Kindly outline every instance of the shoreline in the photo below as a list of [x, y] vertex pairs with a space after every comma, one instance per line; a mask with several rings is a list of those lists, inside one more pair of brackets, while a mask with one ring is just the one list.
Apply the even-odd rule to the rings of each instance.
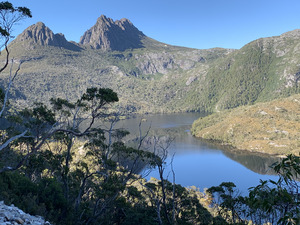
[[[245, 153], [256, 154], [260, 154], [264, 156], [270, 156], [280, 158], [286, 158], [286, 154], [277, 154], [255, 150], [249, 149], [241, 149], [229, 143], [224, 142], [216, 139], [207, 139], [200, 137], [196, 136], [192, 134], [194, 137], [204, 142], [205, 143], [212, 144], [225, 151], [234, 152]], [[287, 154], [289, 154], [288, 152]]]

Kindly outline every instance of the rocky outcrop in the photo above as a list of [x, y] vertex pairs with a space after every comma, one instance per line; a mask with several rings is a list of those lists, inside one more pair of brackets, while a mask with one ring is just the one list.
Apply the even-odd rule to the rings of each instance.
[[178, 68], [178, 67], [174, 62], [174, 56], [168, 53], [164, 52], [149, 52], [151, 53], [141, 55], [137, 55], [135, 56], [138, 62], [139, 62], [137, 66], [142, 73], [143, 74], [154, 74], [158, 73], [165, 74], [171, 69]]
[[114, 21], [110, 18], [108, 18], [103, 15], [101, 15], [94, 26], [84, 33], [80, 40], [80, 44], [84, 45], [88, 45], [95, 49], [101, 49], [106, 51], [109, 50], [117, 50], [122, 51], [128, 49], [132, 49], [139, 48], [143, 47], [142, 39], [146, 36], [140, 31], [127, 19], [123, 19]]
[[179, 52], [158, 51], [154, 52], [150, 52], [139, 55], [139, 54], [135, 55], [135, 59], [138, 61], [136, 66], [142, 74], [155, 74], [159, 73], [162, 74], [166, 74], [172, 70], [180, 69], [187, 70], [192, 69], [196, 63], [200, 62], [204, 63], [205, 59], [201, 55], [201, 51], [193, 51]]
[[38, 216], [32, 216], [23, 212], [23, 211], [13, 205], [9, 206], [5, 205], [3, 201], [0, 201], [0, 224], [3, 225], [17, 225], [21, 224], [28, 225], [50, 225], [50, 223], [49, 222], [44, 220], [42, 217]]
[[60, 33], [56, 34], [53, 33], [51, 29], [47, 27], [44, 23], [40, 22], [36, 23], [36, 24], [32, 25], [25, 30], [17, 37], [16, 41], [19, 41], [30, 45], [37, 44], [43, 46], [51, 46], [60, 47], [72, 50], [79, 50], [79, 48], [76, 44], [69, 42], [65, 39], [64, 35]]

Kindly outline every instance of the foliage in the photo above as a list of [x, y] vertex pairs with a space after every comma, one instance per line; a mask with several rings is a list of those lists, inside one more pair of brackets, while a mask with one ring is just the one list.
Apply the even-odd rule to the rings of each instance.
[[[229, 72], [230, 63], [225, 70], [217, 68], [236, 56], [225, 57], [229, 51], [220, 49], [197, 51], [169, 46], [164, 46], [147, 39], [150, 48], [123, 52], [105, 53], [89, 49], [71, 50], [37, 46], [19, 49], [15, 41], [11, 46], [14, 52], [21, 51], [20, 58], [30, 61], [34, 60], [34, 66], [30, 63], [23, 68], [28, 78], [22, 80], [22, 86], [34, 93], [37, 89], [41, 94], [43, 87], [47, 93], [45, 97], [52, 97], [49, 104], [37, 102], [15, 110], [8, 102], [10, 88], [20, 68], [21, 62], [15, 73], [4, 74], [8, 77], [8, 86], [6, 92], [0, 89], [1, 122], [0, 143], [0, 198], [8, 204], [12, 203], [32, 214], [39, 214], [57, 224], [216, 224], [241, 223], [248, 219], [266, 222], [270, 221], [270, 214], [272, 220], [282, 224], [299, 223], [299, 200], [298, 183], [293, 179], [299, 175], [299, 157], [291, 156], [274, 166], [276, 172], [280, 173], [281, 177], [278, 182], [270, 181], [276, 187], [268, 187], [266, 181], [251, 190], [248, 197], [235, 196], [234, 183], [224, 182], [218, 187], [213, 187], [208, 190], [212, 196], [218, 194], [220, 198], [219, 205], [214, 210], [221, 210], [216, 218], [201, 204], [209, 199], [198, 190], [186, 188], [163, 179], [164, 166], [164, 157], [141, 149], [144, 137], [140, 137], [137, 149], [124, 145], [124, 138], [130, 132], [114, 128], [119, 118], [119, 114], [113, 104], [119, 101], [118, 94], [106, 86], [111, 86], [121, 93], [122, 105], [127, 111], [155, 111], [168, 112], [194, 110], [213, 111], [213, 107], [222, 109], [255, 102], [260, 98], [271, 98], [267, 92], [263, 97], [259, 94], [272, 85], [264, 80], [271, 80], [270, 65], [276, 60], [270, 49], [264, 55], [264, 49], [260, 46], [254, 48], [250, 45], [243, 50], [251, 52], [244, 57], [237, 57], [237, 62]], [[30, 10], [24, 7], [14, 7], [10, 2], [0, 2], [1, 21], [0, 34], [5, 39], [6, 61], [0, 72], [7, 68], [9, 52], [7, 44], [10, 38], [12, 25], [24, 17], [31, 17]], [[146, 165], [159, 168], [161, 180], [152, 179], [148, 182], [136, 173]], [[238, 96], [233, 98], [235, 92], [228, 92], [229, 99], [223, 99], [221, 84], [226, 84], [225, 88], [231, 85], [240, 87]], [[67, 88], [70, 92], [68, 99], [64, 99], [61, 93], [62, 88]], [[251, 63], [249, 67], [240, 69], [239, 64], [249, 60]], [[243, 78], [238, 76], [228, 82], [237, 71], [245, 74]], [[102, 87], [90, 87], [92, 83], [103, 83]], [[197, 90], [201, 79], [206, 85]], [[26, 85], [30, 80], [35, 80], [34, 86]], [[216, 79], [215, 75], [224, 75], [224, 79]], [[41, 100], [35, 96], [29, 96], [30, 100]], [[191, 57], [190, 61], [184, 63], [182, 59]], [[202, 76], [194, 76], [200, 69]], [[213, 88], [212, 92], [207, 92], [207, 88]], [[192, 75], [185, 71], [192, 69]], [[160, 52], [163, 46], [166, 52]], [[295, 88], [290, 93], [299, 91]], [[116, 75], [112, 81], [111, 74]], [[192, 98], [200, 93], [200, 97]], [[252, 91], [247, 92], [248, 86]], [[207, 123], [215, 122], [218, 118]], [[14, 68], [12, 63], [10, 72]], [[247, 79], [253, 76], [253, 80]]]
[[[0, 173], [2, 188], [0, 192], [0, 198], [8, 203], [12, 203], [31, 213], [42, 215], [47, 219], [58, 224], [130, 224], [134, 221], [145, 224], [157, 224], [158, 217], [164, 224], [170, 223], [170, 217], [174, 218], [177, 224], [211, 224], [221, 220], [213, 218], [209, 212], [202, 206], [197, 195], [178, 185], [172, 184], [165, 180], [163, 187], [159, 181], [148, 183], [135, 174], [142, 167], [146, 165], [153, 167], [163, 163], [159, 157], [151, 152], [136, 148], [126, 146], [122, 140], [129, 132], [113, 128], [118, 119], [118, 115], [114, 112], [109, 113], [110, 109], [110, 104], [119, 101], [116, 93], [109, 89], [97, 88], [88, 88], [79, 100], [72, 102], [62, 98], [51, 99], [52, 110], [40, 103], [36, 103], [33, 108], [24, 109], [11, 119], [10, 125], [18, 124], [18, 129], [27, 129], [27, 134], [14, 141], [0, 153], [1, 157], [0, 164], [4, 168]], [[158, 202], [164, 205], [164, 209], [157, 206]], [[13, 135], [13, 130], [7, 131], [7, 135]], [[164, 192], [164, 199], [163, 203], [159, 200], [162, 196]]]
[[2, 19], [0, 23], [0, 35], [4, 37], [9, 37], [11, 34], [11, 30], [13, 25], [20, 20], [25, 17], [32, 17], [31, 13], [29, 9], [25, 7], [14, 7], [12, 3], [5, 1], [7, 2], [0, 2], [0, 10]]
[[300, 109], [299, 107], [300, 95], [293, 95], [292, 97], [280, 99], [265, 103], [260, 103], [250, 106], [246, 106], [213, 114], [206, 117], [200, 118], [193, 123], [192, 132], [195, 136], [205, 139], [231, 145], [239, 149], [267, 153], [281, 155], [292, 153], [296, 155], [299, 151]]
[[213, 194], [215, 199], [219, 200], [213, 203], [219, 208], [217, 209], [220, 216], [221, 216], [231, 223], [240, 222], [241, 220], [239, 214], [236, 212], [240, 209], [239, 196], [235, 188], [236, 187], [234, 183], [230, 182], [224, 182], [219, 185], [219, 186], [215, 187], [215, 186], [208, 188], [206, 193]]
[[[57, 224], [130, 224], [134, 221], [138, 223], [149, 224], [156, 224], [158, 218], [166, 221], [171, 210], [162, 216], [151, 199], [153, 192], [159, 196], [160, 185], [156, 184], [158, 190], [139, 189], [132, 184], [142, 179], [134, 173], [143, 165], [155, 166], [161, 159], [152, 153], [126, 146], [122, 140], [129, 132], [119, 129], [114, 129], [115, 124], [119, 119], [119, 114], [113, 109], [112, 104], [119, 101], [118, 94], [108, 88], [89, 87], [78, 99], [73, 102], [58, 96], [50, 99], [50, 104], [46, 105], [38, 102], [27, 108], [23, 107], [15, 111], [11, 106], [7, 104], [12, 84], [20, 69], [21, 63], [15, 73], [10, 75], [6, 92], [1, 89], [0, 95], [1, 107], [1, 123], [6, 125], [1, 127], [0, 152], [0, 198], [8, 204], [12, 203], [30, 213], [41, 215]], [[187, 207], [183, 210], [176, 207], [178, 224], [192, 224], [187, 221], [202, 223], [197, 217], [201, 214], [205, 214], [206, 221], [214, 221], [211, 216], [200, 204], [198, 200], [194, 199], [187, 202], [197, 205], [196, 214]], [[1, 27], [1, 35], [7, 38], [5, 44], [7, 54], [6, 63], [2, 68], [1, 72], [7, 67], [9, 52], [7, 46], [10, 35], [10, 25], [12, 25], [23, 16], [31, 16], [30, 11], [23, 7], [14, 8], [9, 2], [1, 2], [0, 8], [9, 14], [1, 13], [2, 16], [22, 13], [9, 23], [6, 31]], [[178, 187], [179, 193], [183, 194], [182, 187]], [[168, 190], [173, 185], [168, 184]], [[169, 202], [170, 195], [165, 200]]]
[[278, 181], [263, 181], [256, 187], [249, 188], [249, 196], [241, 196], [236, 193], [233, 196], [234, 190], [231, 188], [236, 186], [232, 183], [223, 183], [219, 186], [208, 189], [208, 192], [212, 194], [215, 199], [221, 198], [219, 203], [215, 202], [214, 203], [220, 214], [225, 214], [226, 217], [233, 222], [239, 222], [246, 225], [250, 220], [255, 224], [299, 224], [300, 220], [300, 213], [299, 208], [300, 204], [299, 193], [299, 183], [298, 179], [300, 174], [300, 157], [293, 155], [287, 155], [287, 157], [278, 162], [273, 165], [274, 170], [280, 175]]

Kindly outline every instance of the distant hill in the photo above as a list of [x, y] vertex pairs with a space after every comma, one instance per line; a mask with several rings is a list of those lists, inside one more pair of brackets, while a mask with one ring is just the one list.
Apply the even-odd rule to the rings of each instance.
[[[22, 65], [19, 77], [15, 82], [14, 104], [21, 106], [37, 101], [47, 102], [50, 97], [61, 97], [76, 100], [87, 87], [96, 86], [111, 88], [117, 92], [120, 98], [119, 106], [127, 112], [147, 113], [159, 113], [199, 111], [212, 112], [262, 101], [267, 101], [299, 92], [300, 66], [300, 30], [288, 32], [280, 36], [260, 39], [249, 43], [239, 50], [217, 48], [201, 50], [168, 45], [147, 37], [140, 31], [127, 19], [123, 19], [115, 21], [102, 15], [98, 19], [95, 25], [83, 34], [79, 43], [67, 41], [62, 34], [55, 34], [44, 24], [40, 22], [29, 27], [10, 44], [11, 54], [16, 61], [21, 60], [25, 61]], [[0, 85], [5, 86], [9, 71], [1, 74]]]
[[192, 130], [193, 135], [208, 140], [216, 141], [223, 144], [232, 146], [238, 149], [277, 155], [294, 154], [299, 155], [300, 149], [300, 95], [298, 94], [286, 98], [274, 100], [266, 103], [260, 103], [250, 106], [243, 106], [233, 109], [213, 114], [204, 118], [200, 118], [193, 123]]

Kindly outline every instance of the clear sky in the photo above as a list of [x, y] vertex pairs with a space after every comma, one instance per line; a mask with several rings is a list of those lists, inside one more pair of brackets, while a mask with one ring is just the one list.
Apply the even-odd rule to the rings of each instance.
[[168, 44], [203, 49], [218, 47], [239, 49], [244, 45], [252, 41], [261, 37], [277, 36], [285, 32], [300, 28], [300, 0], [10, 0], [16, 6], [25, 6], [31, 9], [34, 18], [22, 21], [15, 29], [14, 35], [21, 33], [24, 29], [33, 24], [40, 21], [45, 23], [54, 33], [63, 33], [67, 40], [78, 42], [83, 33], [96, 23], [97, 18], [102, 14], [115, 20], [123, 18], [127, 18], [140, 30], [146, 35], [157, 40]]

